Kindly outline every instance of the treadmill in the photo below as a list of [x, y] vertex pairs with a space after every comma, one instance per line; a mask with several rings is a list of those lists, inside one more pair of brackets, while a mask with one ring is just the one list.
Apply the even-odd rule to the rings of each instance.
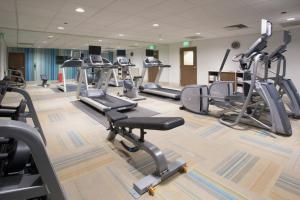
[[[107, 93], [107, 89], [110, 77], [111, 77], [113, 69], [118, 68], [106, 59], [101, 57], [101, 46], [89, 46], [89, 53], [90, 55], [88, 61], [81, 67], [78, 87], [77, 90], [77, 98], [83, 102], [97, 109], [102, 112], [105, 112], [113, 109], [119, 111], [132, 109], [136, 107], [137, 103], [128, 99], [123, 98], [113, 95]], [[88, 84], [87, 78], [89, 69], [93, 69], [97, 71], [98, 81], [96, 86]], [[84, 85], [84, 91], [80, 91], [81, 85]]]
[[139, 84], [139, 80], [141, 80], [142, 76], [132, 76], [131, 71], [132, 68], [136, 66], [135, 64], [131, 63], [130, 59], [126, 57], [126, 50], [124, 49], [118, 49], [116, 53], [117, 57], [116, 62], [113, 64], [119, 66], [120, 69], [121, 67], [121, 76], [123, 83], [123, 95], [120, 95], [129, 98], [134, 101], [143, 100], [147, 98], [138, 95], [139, 91], [138, 88]]
[[161, 61], [153, 57], [155, 51], [147, 49], [146, 52], [146, 57], [143, 63], [142, 79], [142, 83], [143, 82], [146, 72], [146, 70], [152, 67], [159, 67], [159, 71], [158, 72], [154, 83], [147, 83], [139, 87], [140, 91], [140, 92], [161, 96], [171, 98], [176, 100], [180, 100], [180, 97], [181, 91], [176, 89], [168, 88], [163, 87], [158, 84], [160, 77], [164, 68], [168, 68], [172, 66], [168, 65], [164, 65]]
[[[82, 61], [79, 61], [81, 56], [81, 52], [79, 51], [72, 51], [71, 55], [71, 59], [64, 61], [61, 67], [62, 71], [63, 79], [63, 83], [57, 86], [58, 89], [64, 92], [73, 92], [77, 90], [77, 84], [75, 83], [67, 83], [66, 78], [66, 69], [71, 68], [78, 68], [78, 67], [81, 62]], [[80, 63], [75, 63], [78, 62]]]

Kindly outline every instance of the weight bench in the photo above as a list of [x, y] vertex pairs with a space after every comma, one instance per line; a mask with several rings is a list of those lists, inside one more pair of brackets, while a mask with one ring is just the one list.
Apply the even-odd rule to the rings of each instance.
[[[169, 130], [175, 128], [184, 124], [184, 119], [179, 117], [134, 117], [128, 118], [128, 115], [112, 110], [105, 113], [109, 122], [109, 129], [110, 131], [107, 139], [110, 141], [114, 140], [117, 134], [118, 134], [134, 145], [134, 147], [130, 147], [126, 145], [122, 140], [121, 142], [122, 146], [129, 152], [136, 152], [139, 150], [143, 150], [149, 154], [153, 159], [156, 165], [156, 169], [154, 173], [146, 176], [137, 182], [133, 184], [134, 190], [140, 195], [144, 194], [145, 192], [149, 192], [150, 195], [154, 195], [154, 187], [169, 177], [180, 171], [182, 172], [186, 172], [186, 162], [180, 159], [168, 164], [166, 158], [161, 150], [157, 147], [151, 143], [145, 140], [146, 129], [151, 130]], [[140, 137], [132, 133], [132, 129], [140, 129]]]

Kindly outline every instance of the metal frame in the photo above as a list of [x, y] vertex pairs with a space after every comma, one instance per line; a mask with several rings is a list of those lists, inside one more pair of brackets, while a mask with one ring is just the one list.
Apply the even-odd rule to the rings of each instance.
[[136, 147], [128, 147], [125, 143], [121, 142], [125, 149], [132, 152], [135, 152], [139, 150], [143, 150], [151, 156], [155, 163], [156, 169], [154, 173], [146, 176], [141, 179], [132, 185], [134, 189], [139, 195], [146, 193], [151, 188], [152, 188], [173, 175], [181, 171], [185, 171], [186, 163], [183, 159], [179, 158], [175, 162], [168, 163], [166, 158], [162, 151], [158, 147], [153, 144], [149, 142], [144, 140], [144, 136], [146, 133], [142, 128], [140, 131], [140, 137], [132, 133], [132, 129], [127, 130], [127, 129], [123, 127], [119, 127], [115, 126], [111, 121], [110, 123], [110, 130], [109, 134], [107, 138], [109, 141], [113, 141], [118, 134], [134, 145]]
[[[23, 89], [14, 87], [8, 87], [7, 90], [7, 92], [14, 92], [22, 95], [26, 101], [26, 104], [28, 108], [28, 112], [25, 112], [25, 118], [31, 118], [35, 127], [39, 132], [45, 144], [46, 144], [46, 139], [44, 135], [43, 130], [41, 126], [35, 109], [31, 98], [28, 92]], [[6, 106], [1, 106], [0, 104], [0, 108], [4, 110], [7, 110], [8, 112], [12, 110], [16, 110], [17, 108], [18, 107]]]
[[[40, 134], [37, 130], [26, 124], [18, 121], [0, 120], [0, 137], [11, 138], [15, 139], [15, 140], [24, 142], [29, 148], [31, 152], [33, 159], [38, 170], [39, 174], [32, 175], [28, 174], [23, 175], [16, 179], [15, 176], [11, 176], [5, 177], [0, 181], [5, 181], [5, 183], [9, 183], [9, 186], [0, 188], [0, 200], [21, 200], [45, 196], [47, 200], [65, 200], [66, 198], [63, 191], [52, 165], [47, 153], [43, 142]], [[36, 181], [40, 177], [43, 183], [39, 185]]]

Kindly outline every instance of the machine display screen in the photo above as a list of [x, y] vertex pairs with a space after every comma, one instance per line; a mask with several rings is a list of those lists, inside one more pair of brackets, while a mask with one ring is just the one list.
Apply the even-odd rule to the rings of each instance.
[[56, 64], [63, 64], [64, 62], [65, 61], [69, 59], [69, 57], [67, 56], [56, 56]]
[[126, 57], [126, 50], [124, 50], [118, 49], [117, 52], [117, 57]]
[[146, 49], [146, 56], [149, 57], [153, 57], [154, 55], [154, 51], [150, 49]]
[[89, 46], [89, 54], [92, 55], [101, 55], [101, 46]]

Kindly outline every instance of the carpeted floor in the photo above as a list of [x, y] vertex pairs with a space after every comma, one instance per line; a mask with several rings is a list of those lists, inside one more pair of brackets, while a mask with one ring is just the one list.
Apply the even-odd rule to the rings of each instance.
[[[188, 174], [179, 174], [158, 186], [154, 198], [146, 194], [139, 199], [197, 199], [201, 200], [220, 199], [256, 199], [293, 200], [300, 200], [300, 121], [292, 120], [293, 136], [289, 137], [275, 136], [271, 137], [263, 130], [256, 129], [251, 127], [232, 129], [218, 123], [217, 119], [212, 117], [196, 115], [179, 109], [178, 103], [168, 102], [147, 96], [146, 100], [137, 102], [146, 113], [158, 116], [179, 116], [185, 118], [185, 125], [169, 131], [149, 131], [145, 138], [155, 144], [162, 149], [171, 161], [181, 156], [188, 164]], [[48, 142], [47, 149], [68, 198], [72, 200], [133, 199], [130, 193], [133, 183], [148, 173], [153, 169], [153, 162], [145, 152], [130, 153], [125, 152], [120, 143], [121, 138], [117, 137], [118, 141], [113, 144], [106, 140], [107, 134], [106, 127], [101, 124], [95, 113], [85, 112], [74, 103], [75, 98], [74, 93], [61, 93], [55, 92], [50, 88], [45, 88], [34, 86], [27, 86], [32, 97]], [[17, 95], [10, 94], [4, 101], [7, 105], [16, 104], [19, 100]], [[111, 92], [116, 92], [116, 88]]]

